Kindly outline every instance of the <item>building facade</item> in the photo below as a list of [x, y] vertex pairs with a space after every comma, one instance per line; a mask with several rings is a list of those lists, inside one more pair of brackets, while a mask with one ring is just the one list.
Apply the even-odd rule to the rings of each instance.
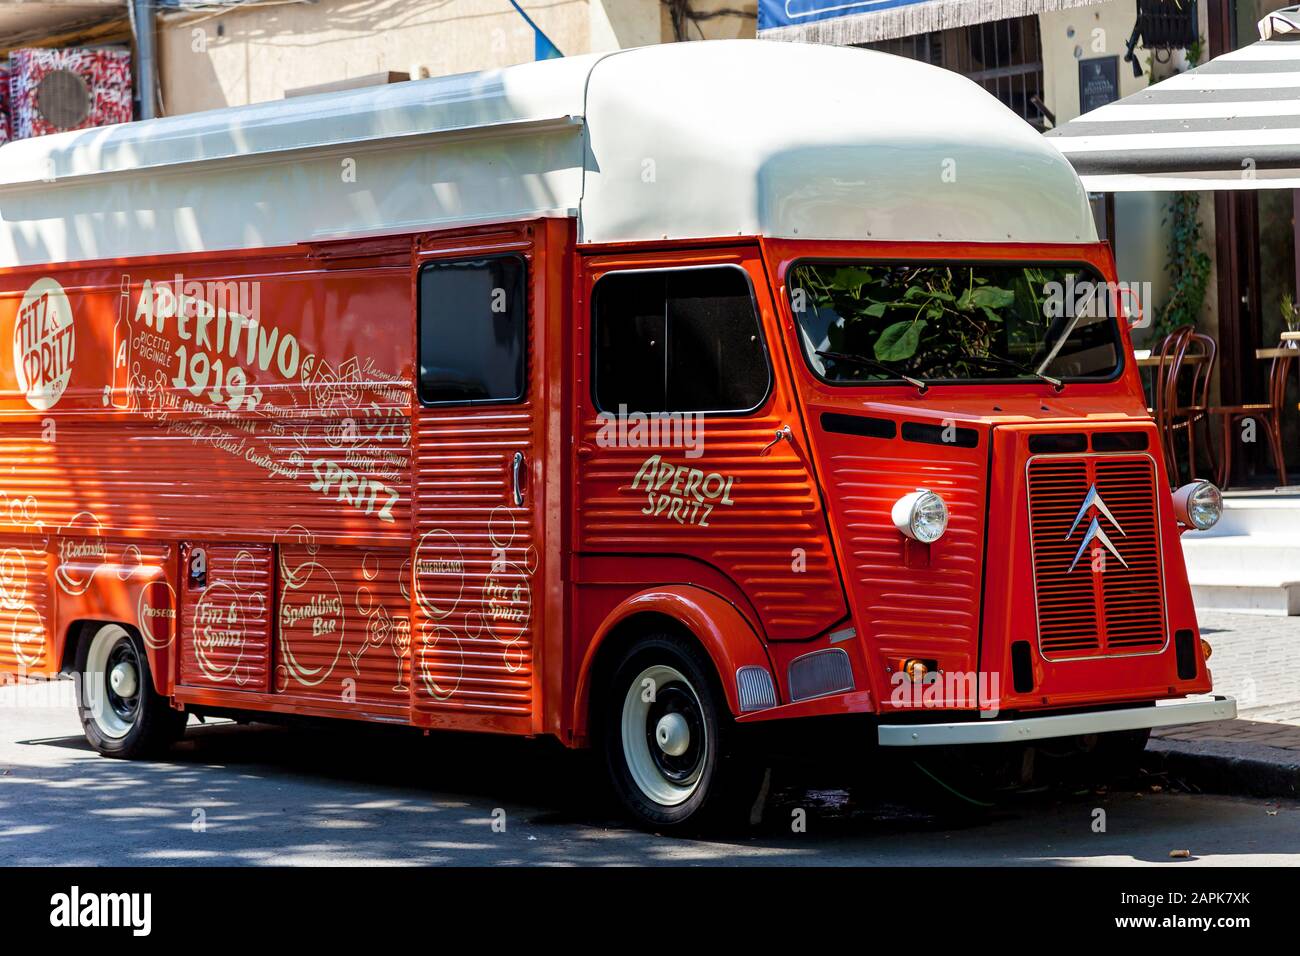
[[563, 56], [683, 40], [754, 37], [756, 28], [755, 0], [691, 0], [687, 2], [652, 0], [518, 0], [518, 9], [508, 0], [454, 0], [450, 2], [417, 2], [384, 0], [322, 0], [313, 3], [233, 4], [227, 9], [194, 13], [165, 9], [158, 23], [162, 95], [167, 113], [178, 113], [277, 99], [290, 92], [332, 83], [389, 77], [418, 78], [502, 67], [535, 59], [536, 31], [540, 30]]
[[[306, 92], [489, 69], [554, 55], [567, 56], [669, 42], [748, 37], [878, 49], [930, 62], [967, 75], [1038, 129], [1050, 128], [1212, 56], [1254, 41], [1256, 21], [1289, 0], [311, 0], [231, 0], [181, 7], [181, 0], [155, 0], [156, 66], [137, 62], [137, 70], [155, 69], [160, 112], [177, 114], [278, 99]], [[1277, 341], [1283, 295], [1297, 290], [1296, 199], [1290, 192], [1202, 194], [1175, 214], [1168, 195], [1139, 193], [1096, 198], [1099, 223], [1114, 244], [1121, 280], [1148, 285], [1147, 308], [1156, 313], [1171, 295], [1171, 217], [1194, 207], [1195, 244], [1209, 256], [1204, 294], [1194, 320], [1220, 341], [1221, 401], [1258, 401], [1266, 384], [1253, 352]], [[67, 13], [73, 4], [0, 1], [0, 12], [24, 27], [23, 46], [91, 46], [123, 40], [103, 33], [126, 24], [127, 0], [86, 0], [106, 22], [73, 38]], [[1196, 20], [1182, 41], [1147, 50], [1134, 27], [1155, 10], [1182, 12]], [[45, 39], [30, 32], [37, 21], [49, 27]], [[863, 91], [864, 106], [887, 91]]]

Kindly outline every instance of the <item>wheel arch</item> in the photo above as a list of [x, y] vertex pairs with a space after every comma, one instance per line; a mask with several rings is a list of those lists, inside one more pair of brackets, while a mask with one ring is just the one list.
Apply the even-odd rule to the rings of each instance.
[[642, 636], [655, 630], [669, 629], [697, 642], [712, 661], [715, 676], [733, 716], [740, 713], [736, 676], [737, 669], [743, 666], [761, 666], [771, 674], [772, 666], [761, 638], [749, 621], [733, 604], [711, 591], [690, 585], [681, 585], [641, 591], [627, 598], [611, 611], [601, 623], [587, 647], [576, 684], [572, 720], [574, 742], [585, 743], [591, 734], [593, 707], [597, 702], [602, 679], [607, 676], [620, 651]]
[[62, 631], [63, 643], [61, 656], [60, 673], [70, 674], [76, 670], [79, 651], [83, 644], [87, 642], [104, 626], [113, 625], [121, 628], [141, 642], [149, 668], [152, 686], [157, 693], [163, 696], [170, 696], [167, 678], [159, 669], [166, 666], [166, 659], [157, 653], [156, 649], [143, 640], [138, 628], [130, 622], [103, 617], [83, 617], [72, 620]]

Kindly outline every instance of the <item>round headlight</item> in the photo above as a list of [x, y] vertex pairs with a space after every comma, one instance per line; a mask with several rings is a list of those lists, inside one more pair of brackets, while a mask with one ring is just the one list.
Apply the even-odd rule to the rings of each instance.
[[1197, 530], [1206, 530], [1212, 527], [1219, 521], [1222, 511], [1222, 495], [1218, 488], [1208, 481], [1198, 480], [1181, 487], [1174, 493], [1174, 502], [1176, 515], [1180, 523], [1189, 528]]
[[948, 521], [948, 512], [945, 501], [937, 494], [924, 489], [903, 496], [893, 506], [891, 514], [894, 524], [902, 534], [921, 543], [929, 544], [937, 540], [945, 533]]

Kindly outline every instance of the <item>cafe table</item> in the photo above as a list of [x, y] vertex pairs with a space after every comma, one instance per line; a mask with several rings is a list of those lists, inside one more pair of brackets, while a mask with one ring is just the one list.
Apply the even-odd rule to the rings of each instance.
[[[1300, 358], [1300, 332], [1286, 332], [1281, 335], [1282, 341], [1298, 343], [1295, 347], [1280, 347], [1262, 348], [1255, 350], [1255, 357], [1260, 360], [1266, 360], [1282, 358]], [[1298, 377], [1300, 377], [1300, 363], [1296, 363]]]
[[[1134, 350], [1133, 354], [1135, 358], [1136, 364], [1139, 368], [1147, 368], [1158, 367], [1160, 363], [1160, 355], [1153, 355], [1151, 350]], [[1209, 359], [1204, 353], [1185, 354], [1183, 362], [1190, 365], [1203, 364]]]

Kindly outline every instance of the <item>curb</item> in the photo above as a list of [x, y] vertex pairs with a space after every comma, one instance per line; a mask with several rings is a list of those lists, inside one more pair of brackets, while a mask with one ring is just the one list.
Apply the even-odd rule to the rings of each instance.
[[1154, 738], [1149, 742], [1144, 762], [1152, 771], [1162, 772], [1199, 790], [1216, 793], [1257, 797], [1300, 797], [1300, 751], [1246, 742], [1231, 742], [1219, 740], [1195, 741]]

